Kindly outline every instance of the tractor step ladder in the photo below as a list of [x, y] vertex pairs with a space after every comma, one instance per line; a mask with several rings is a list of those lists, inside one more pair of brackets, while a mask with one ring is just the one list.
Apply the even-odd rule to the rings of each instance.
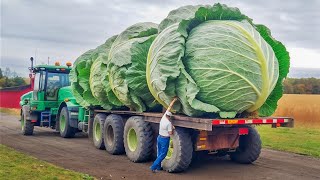
[[51, 113], [48, 111], [43, 111], [45, 112], [41, 112], [40, 127], [51, 127]]
[[85, 131], [86, 133], [88, 130], [88, 123], [90, 119], [92, 116], [91, 111], [89, 110], [85, 110], [85, 118], [84, 116], [85, 120], [84, 127], [83, 128]]

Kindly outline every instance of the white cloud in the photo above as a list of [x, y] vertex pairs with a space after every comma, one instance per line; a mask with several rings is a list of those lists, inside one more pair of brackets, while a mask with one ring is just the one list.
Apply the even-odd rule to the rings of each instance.
[[293, 47], [295, 48], [288, 48], [289, 54], [290, 52], [291, 62], [291, 66], [293, 67], [297, 67], [314, 68], [320, 68], [320, 50], [316, 51], [317, 50], [303, 48], [299, 48]]
[[[207, 0], [192, 1], [190, 0], [137, 0], [133, 1], [129, 0], [80, 0], [64, 1], [40, 0], [36, 1], [32, 0], [25, 1], [21, 0], [1, 0], [1, 67], [8, 66], [15, 69], [20, 75], [26, 75], [29, 56], [33, 56], [37, 50], [37, 62], [46, 62], [49, 56], [52, 61], [59, 60], [65, 62], [70, 60], [73, 61], [84, 52], [101, 44], [109, 37], [122, 31], [127, 27], [137, 22], [148, 21], [158, 23], [167, 16], [168, 12], [180, 6], [191, 4], [213, 4], [214, 2]], [[254, 19], [255, 23], [264, 24], [271, 29], [272, 35], [289, 49], [291, 56], [291, 66], [300, 67], [316, 67], [320, 68], [319, 62], [320, 50], [320, 20], [319, 1], [310, 0], [308, 3], [298, 0], [285, 0], [281, 1], [273, 0], [266, 1], [248, 0], [243, 1], [231, 0], [221, 0], [221, 2], [233, 7], [238, 7], [245, 14]]]

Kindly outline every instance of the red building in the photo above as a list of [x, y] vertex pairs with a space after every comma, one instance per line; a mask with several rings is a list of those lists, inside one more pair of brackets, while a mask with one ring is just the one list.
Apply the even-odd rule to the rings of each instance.
[[20, 104], [19, 106], [20, 98], [21, 96], [26, 93], [32, 90], [31, 85], [25, 85], [27, 86], [12, 87], [8, 88], [0, 89], [0, 107], [3, 108], [15, 108], [20, 109]]

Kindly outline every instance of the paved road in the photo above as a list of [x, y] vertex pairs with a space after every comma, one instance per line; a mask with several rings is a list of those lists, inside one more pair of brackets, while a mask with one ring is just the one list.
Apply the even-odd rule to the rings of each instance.
[[86, 173], [104, 179], [171, 179], [264, 179], [279, 179], [283, 180], [292, 179], [320, 179], [320, 159], [312, 158], [295, 154], [276, 151], [264, 149], [259, 159], [253, 165], [242, 165], [231, 162], [227, 157], [219, 158], [212, 156], [206, 156], [202, 159], [194, 162], [187, 172], [175, 174], [163, 172], [154, 174], [149, 171], [150, 162], [146, 163], [133, 163], [128, 160], [125, 155], [120, 155], [116, 156], [107, 154], [104, 150], [97, 150], [84, 134], [78, 134], [76, 138], [70, 139], [62, 139], [59, 134], [48, 128], [35, 128], [34, 136], [26, 136], [20, 135], [19, 117], [1, 113], [0, 128], [0, 143], [43, 160], [68, 169]]

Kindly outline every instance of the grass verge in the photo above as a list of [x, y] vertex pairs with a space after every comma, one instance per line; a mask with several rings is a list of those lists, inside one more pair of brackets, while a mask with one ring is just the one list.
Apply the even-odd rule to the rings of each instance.
[[305, 127], [293, 128], [272, 128], [269, 126], [258, 126], [257, 129], [260, 134], [263, 146], [264, 147], [278, 150], [291, 152], [299, 154], [307, 155], [320, 158], [320, 129], [310, 128]]
[[0, 175], [1, 179], [34, 179], [57, 180], [72, 179], [79, 180], [90, 179], [94, 179], [94, 178], [86, 174], [76, 172], [64, 169], [51, 164], [44, 161], [39, 160], [35, 158], [16, 151], [13, 149], [0, 144]]

